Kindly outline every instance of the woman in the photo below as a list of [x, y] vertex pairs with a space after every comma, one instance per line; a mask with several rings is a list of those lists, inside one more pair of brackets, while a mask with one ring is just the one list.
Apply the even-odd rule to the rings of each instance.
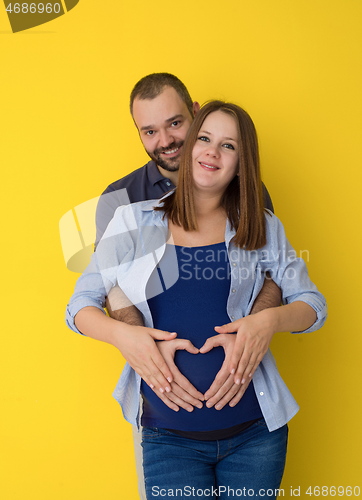
[[[177, 190], [159, 201], [143, 202], [119, 208], [99, 245], [91, 266], [79, 282], [70, 306], [78, 332], [115, 344], [121, 351], [128, 341], [121, 325], [101, 313], [105, 295], [117, 284], [144, 316], [145, 326], [176, 333], [180, 342], [175, 358], [177, 366], [203, 396], [207, 392], [223, 362], [227, 362], [230, 372], [229, 394], [233, 396], [229, 404], [218, 409], [208, 402], [191, 413], [182, 410], [175, 412], [161, 401], [152, 382], [142, 380], [127, 364], [115, 394], [122, 405], [125, 416], [132, 424], [138, 420], [138, 395], [140, 390], [143, 398], [143, 437], [144, 469], [147, 499], [159, 495], [168, 497], [195, 492], [196, 496], [226, 498], [241, 494], [252, 496], [266, 494], [271, 498], [279, 486], [284, 468], [287, 438], [287, 422], [297, 411], [298, 407], [279, 375], [268, 347], [272, 337], [278, 331], [311, 331], [321, 327], [325, 319], [325, 301], [309, 279], [303, 260], [293, 257], [281, 223], [263, 207], [256, 132], [251, 118], [237, 105], [214, 101], [205, 105], [196, 116], [184, 145]], [[247, 316], [262, 286], [266, 271], [282, 290], [284, 305]], [[173, 347], [170, 341], [157, 343], [162, 354]], [[102, 277], [103, 286], [88, 287], [94, 277]], [[215, 329], [222, 341], [215, 342]]]

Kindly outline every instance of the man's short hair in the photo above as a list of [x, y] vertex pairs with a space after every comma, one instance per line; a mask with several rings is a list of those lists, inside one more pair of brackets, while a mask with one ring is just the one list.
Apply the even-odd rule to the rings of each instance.
[[135, 84], [130, 96], [130, 110], [133, 115], [133, 103], [136, 98], [141, 99], [153, 99], [163, 92], [164, 88], [167, 86], [174, 88], [183, 101], [186, 105], [192, 117], [193, 117], [193, 102], [185, 85], [174, 75], [167, 73], [154, 73], [144, 77]]

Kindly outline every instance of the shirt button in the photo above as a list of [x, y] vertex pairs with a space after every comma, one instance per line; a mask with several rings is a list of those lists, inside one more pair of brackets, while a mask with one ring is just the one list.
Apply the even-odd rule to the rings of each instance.
[[264, 395], [264, 392], [262, 392], [258, 393], [262, 396]]
[[236, 291], [236, 289], [232, 289], [232, 293], [235, 293]]
[[169, 186], [171, 185], [171, 183], [167, 181], [166, 180], [166, 185]]
[[235, 316], [232, 315], [231, 318], [233, 321], [235, 318]]
[[234, 262], [231, 264], [235, 267], [237, 264]]

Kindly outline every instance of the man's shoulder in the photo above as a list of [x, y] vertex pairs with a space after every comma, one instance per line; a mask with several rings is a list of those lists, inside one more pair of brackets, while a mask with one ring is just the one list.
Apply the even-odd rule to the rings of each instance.
[[105, 194], [123, 189], [128, 188], [133, 185], [141, 182], [145, 182], [148, 178], [148, 171], [153, 168], [153, 163], [151, 160], [150, 162], [119, 179], [110, 184], [102, 194]]

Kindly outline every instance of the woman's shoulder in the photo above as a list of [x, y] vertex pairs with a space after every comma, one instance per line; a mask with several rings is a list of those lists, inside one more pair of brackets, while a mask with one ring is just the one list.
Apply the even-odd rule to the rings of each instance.
[[286, 238], [284, 227], [281, 221], [274, 213], [267, 209], [265, 211], [266, 228], [267, 244], [266, 246], [272, 247], [280, 245]]
[[136, 202], [127, 205], [123, 205], [118, 207], [115, 212], [114, 217], [115, 218], [121, 221], [122, 219], [128, 220], [129, 217], [134, 217], [138, 219], [141, 219], [148, 216], [154, 211], [154, 208], [160, 205], [160, 199], [154, 199], [152, 200], [148, 200]]

